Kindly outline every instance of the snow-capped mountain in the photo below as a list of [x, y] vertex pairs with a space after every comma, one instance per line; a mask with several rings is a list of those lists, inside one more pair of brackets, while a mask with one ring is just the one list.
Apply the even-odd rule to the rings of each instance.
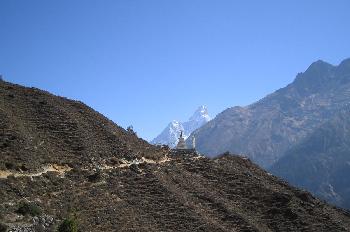
[[178, 139], [182, 130], [183, 136], [185, 139], [195, 130], [202, 126], [206, 123], [211, 119], [205, 106], [200, 106], [195, 112], [189, 119], [188, 121], [184, 122], [180, 122], [176, 120], [174, 120], [170, 123], [168, 125], [161, 133], [161, 134], [151, 141], [152, 144], [163, 144], [167, 145], [172, 148], [176, 146], [178, 142]]

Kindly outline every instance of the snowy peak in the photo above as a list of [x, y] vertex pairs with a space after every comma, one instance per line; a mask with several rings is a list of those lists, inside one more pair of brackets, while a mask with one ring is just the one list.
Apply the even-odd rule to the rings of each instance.
[[208, 113], [207, 107], [205, 106], [200, 106], [194, 113], [187, 122], [180, 122], [176, 120], [174, 120], [168, 124], [168, 126], [163, 130], [161, 134], [151, 141], [152, 144], [163, 144], [167, 145], [172, 148], [176, 146], [178, 142], [178, 138], [180, 137], [181, 132], [183, 132], [183, 136], [185, 139], [195, 130], [207, 123], [211, 119]]
[[174, 120], [168, 125], [173, 128], [177, 128], [181, 126], [181, 122]]
[[207, 122], [210, 121], [210, 117], [208, 113], [208, 111], [206, 106], [200, 106], [190, 118], [189, 121], [203, 121]]
[[208, 111], [206, 107], [204, 106], [200, 106], [190, 118], [189, 121], [183, 123], [184, 131], [185, 138], [187, 138], [192, 132], [205, 124], [209, 121], [210, 121], [210, 116], [208, 115]]

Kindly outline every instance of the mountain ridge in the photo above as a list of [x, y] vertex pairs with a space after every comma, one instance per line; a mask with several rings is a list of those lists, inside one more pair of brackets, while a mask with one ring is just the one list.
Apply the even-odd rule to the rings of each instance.
[[283, 153], [313, 130], [330, 118], [350, 100], [350, 70], [349, 59], [346, 59], [336, 67], [323, 61], [318, 61], [311, 64], [305, 72], [299, 73], [293, 82], [285, 87], [280, 89], [256, 102], [244, 107], [232, 107], [225, 110], [207, 124], [193, 132], [189, 138], [188, 143], [195, 137], [198, 150], [204, 154], [219, 154], [225, 151], [229, 151], [237, 154], [244, 154], [263, 167], [269, 167], [281, 157]]

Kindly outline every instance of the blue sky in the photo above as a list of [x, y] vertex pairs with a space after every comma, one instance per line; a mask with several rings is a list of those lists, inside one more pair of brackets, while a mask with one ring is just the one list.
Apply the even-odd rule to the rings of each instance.
[[132, 124], [139, 135], [147, 139], [154, 138], [173, 119], [186, 120], [199, 105], [207, 105], [212, 116], [231, 106], [249, 104], [290, 83], [298, 72], [304, 71], [312, 62], [320, 59], [335, 64], [350, 56], [350, 1], [346, 0], [283, 0], [254, 0], [210, 0], [102, 0], [62, 0], [58, 1], [40, 0], [0, 0], [0, 72], [7, 81], [43, 89], [58, 95], [80, 100], [102, 113], [120, 125], [125, 127]]

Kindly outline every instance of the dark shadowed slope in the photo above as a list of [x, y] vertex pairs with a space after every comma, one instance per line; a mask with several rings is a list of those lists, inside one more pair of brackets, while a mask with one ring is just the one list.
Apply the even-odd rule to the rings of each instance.
[[0, 82], [1, 86], [0, 93], [0, 102], [1, 130], [2, 134], [0, 141], [2, 160], [0, 168], [3, 169], [7, 167], [11, 170], [33, 170], [49, 163], [68, 164], [81, 167], [85, 167], [98, 164], [103, 160], [107, 160], [112, 157], [123, 158], [130, 156], [136, 157], [140, 157], [147, 153], [156, 154], [155, 148], [144, 141], [139, 139], [134, 135], [115, 125], [114, 123], [103, 116], [80, 102], [74, 101], [59, 97], [54, 96], [34, 88], [26, 88], [16, 85]]
[[348, 106], [342, 110], [328, 122], [324, 124], [299, 144], [286, 152], [285, 156], [272, 166], [271, 171], [275, 174], [284, 178], [292, 184], [299, 186], [308, 190], [320, 197], [334, 204], [350, 209], [350, 119], [350, 107]]
[[323, 123], [329, 119], [350, 100], [350, 59], [346, 59], [338, 66], [334, 66], [322, 61], [318, 61], [314, 63], [303, 73], [298, 74], [294, 82], [257, 102], [246, 107], [236, 107], [230, 108], [222, 112], [214, 119], [193, 133], [188, 141], [189, 145], [191, 142], [191, 138], [196, 137], [197, 148], [203, 153], [209, 155], [214, 155], [219, 154], [225, 151], [230, 151], [237, 154], [244, 154], [263, 167], [269, 167], [279, 159], [284, 153], [287, 150], [297, 143]]
[[[76, 215], [79, 231], [249, 231], [350, 231], [350, 215], [313, 197], [308, 193], [293, 188], [262, 170], [248, 160], [234, 156], [225, 156], [212, 160], [193, 154], [172, 156], [169, 150], [156, 148], [119, 127], [101, 115], [81, 103], [54, 96], [42, 91], [0, 82], [0, 105], [1, 119], [0, 138], [1, 144], [0, 175], [0, 221], [13, 228], [26, 228], [30, 231], [48, 231], [56, 226], [69, 214]], [[30, 216], [22, 217], [18, 209], [21, 201], [36, 205], [42, 210], [42, 215], [37, 218]]]

